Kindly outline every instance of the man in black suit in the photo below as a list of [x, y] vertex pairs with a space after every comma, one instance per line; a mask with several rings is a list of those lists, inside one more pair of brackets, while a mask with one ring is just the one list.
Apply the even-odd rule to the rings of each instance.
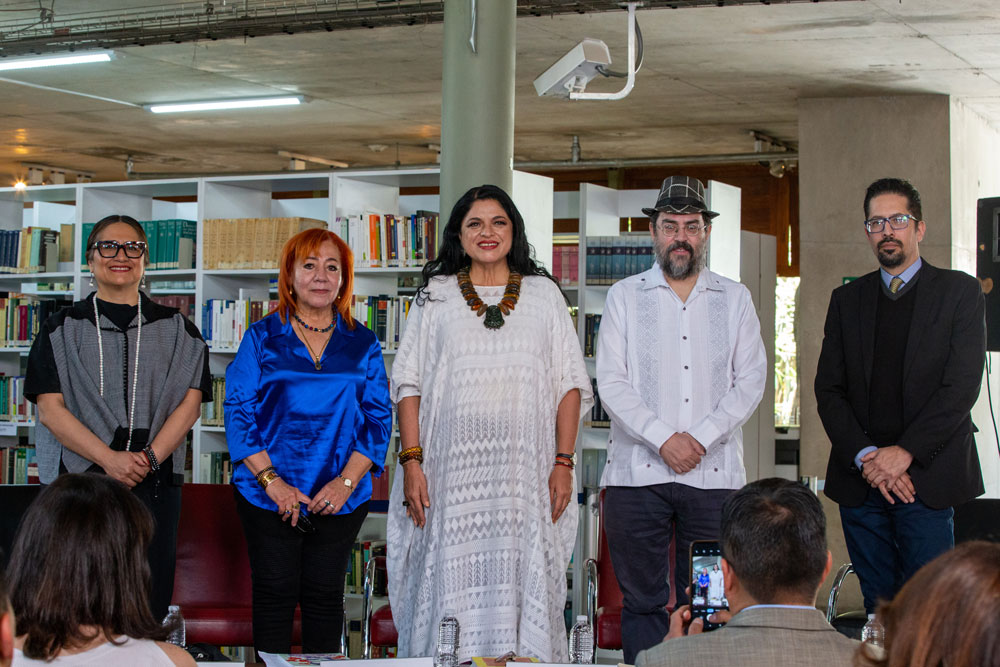
[[977, 280], [963, 272], [939, 269], [920, 259], [918, 246], [926, 231], [918, 191], [906, 180], [887, 178], [871, 183], [865, 195], [865, 231], [881, 268], [833, 291], [815, 383], [818, 411], [832, 444], [824, 492], [839, 505], [850, 559], [859, 577], [867, 611], [871, 614], [880, 599], [889, 600], [918, 568], [953, 546], [953, 507], [985, 492], [969, 413], [979, 394], [985, 358], [984, 298]]

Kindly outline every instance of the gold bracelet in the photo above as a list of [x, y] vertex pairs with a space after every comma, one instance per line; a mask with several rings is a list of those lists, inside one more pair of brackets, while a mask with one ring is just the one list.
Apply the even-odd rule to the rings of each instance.
[[266, 489], [269, 485], [280, 478], [277, 472], [273, 468], [266, 471], [258, 478], [258, 483], [262, 489]]

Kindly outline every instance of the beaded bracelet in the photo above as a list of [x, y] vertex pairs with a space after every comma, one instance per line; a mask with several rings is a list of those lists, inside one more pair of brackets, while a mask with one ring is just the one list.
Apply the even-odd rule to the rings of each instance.
[[575, 469], [575, 465], [570, 461], [565, 460], [561, 458], [557, 458], [554, 462], [554, 465], [559, 465], [567, 467], [571, 469]]
[[150, 465], [151, 470], [155, 472], [159, 470], [161, 466], [154, 452], [150, 446], [146, 446], [142, 451], [145, 454]]
[[421, 446], [413, 446], [405, 449], [398, 454], [398, 463], [403, 464], [411, 460], [415, 460], [419, 463], [423, 463], [423, 451]]

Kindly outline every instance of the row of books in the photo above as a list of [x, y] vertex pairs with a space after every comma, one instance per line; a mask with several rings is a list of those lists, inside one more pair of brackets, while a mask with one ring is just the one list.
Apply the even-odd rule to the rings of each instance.
[[584, 418], [584, 425], [589, 427], [600, 428], [610, 428], [610, 417], [604, 408], [600, 399], [598, 392], [597, 380], [592, 378], [591, 380], [594, 397], [594, 404], [591, 409], [589, 414]]
[[354, 268], [391, 267], [408, 267], [421, 266], [436, 257], [438, 212], [418, 211], [409, 216], [373, 213], [338, 217], [331, 228], [348, 244], [354, 255]]
[[232, 269], [247, 269], [270, 270], [277, 269], [285, 242], [299, 232], [314, 228], [327, 228], [327, 223], [323, 220], [301, 217], [277, 217], [269, 218], [206, 219], [203, 224], [203, 268], [209, 270]]
[[552, 249], [552, 271], [553, 275], [561, 285], [574, 285], [578, 284], [579, 278], [579, 249], [578, 245], [554, 245]]
[[35, 448], [31, 446], [18, 446], [16, 447], [0, 447], [0, 484], [35, 484], [39, 483], [37, 463], [35, 457]]
[[352, 315], [357, 321], [373, 331], [376, 335], [384, 350], [393, 351], [397, 349], [405, 326], [405, 322], [413, 297], [405, 296], [391, 296], [383, 295], [373, 296], [355, 295], [353, 300]]
[[648, 234], [624, 236], [603, 236], [587, 237], [586, 267], [586, 285], [610, 285], [626, 277], [645, 271], [652, 266], [654, 255], [652, 240]]
[[[236, 349], [249, 326], [277, 308], [278, 300], [240, 299], [233, 300], [221, 299], [209, 299], [202, 308], [202, 336], [215, 349]], [[352, 305], [352, 316], [360, 323], [375, 332], [385, 350], [396, 350], [400, 341], [411, 302], [411, 297], [382, 295], [376, 296], [354, 295]]]
[[[364, 573], [367, 562], [373, 557], [386, 555], [386, 542], [382, 540], [361, 540], [354, 543], [349, 560], [347, 572], [345, 578], [345, 593], [362, 594], [364, 587]], [[379, 596], [387, 596], [387, 583], [385, 570], [376, 570], [376, 574], [374, 579], [373, 594]]]
[[0, 421], [27, 422], [35, 421], [35, 405], [24, 398], [24, 376], [7, 376], [0, 373]]
[[26, 274], [30, 273], [53, 272], [58, 270], [60, 250], [60, 232], [49, 228], [32, 226], [13, 230], [0, 230], [0, 273]]
[[13, 292], [0, 292], [0, 347], [21, 346], [27, 346], [31, 344], [46, 318], [67, 303], [65, 300], [58, 300], [50, 298], [40, 299], [34, 296]]
[[226, 451], [217, 451], [215, 452], [203, 452], [201, 455], [199, 472], [200, 476], [199, 483], [224, 484], [230, 484], [233, 470], [230, 454]]
[[[197, 232], [197, 221], [178, 219], [139, 221], [147, 237], [147, 246], [149, 261], [147, 268], [151, 270], [190, 270], [195, 268], [195, 252]], [[83, 223], [82, 227], [81, 266], [86, 268], [86, 243], [96, 223]]]
[[590, 357], [595, 356], [596, 345], [602, 314], [585, 314], [584, 333], [584, 357]]
[[212, 402], [202, 403], [202, 411], [201, 420], [203, 426], [224, 426], [225, 376], [217, 376], [212, 378]]
[[208, 299], [202, 308], [202, 334], [207, 343], [214, 349], [236, 349], [249, 326], [277, 308], [278, 301], [246, 298], [233, 300], [227, 299]]
[[194, 322], [195, 312], [195, 296], [188, 294], [183, 294], [179, 295], [154, 295], [150, 297], [153, 301], [162, 305], [174, 308], [178, 310], [190, 320]]

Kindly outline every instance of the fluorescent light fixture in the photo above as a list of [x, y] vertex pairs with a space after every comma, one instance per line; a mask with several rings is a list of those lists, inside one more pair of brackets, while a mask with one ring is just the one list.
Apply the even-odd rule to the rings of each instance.
[[10, 60], [0, 60], [0, 71], [4, 71], [66, 65], [102, 62], [109, 62], [112, 58], [112, 52], [97, 52], [66, 55], [25, 58]]
[[177, 103], [143, 105], [147, 110], [156, 113], [167, 113], [205, 111], [258, 108], [297, 105], [301, 104], [304, 100], [302, 96], [287, 96], [283, 97], [268, 97]]

